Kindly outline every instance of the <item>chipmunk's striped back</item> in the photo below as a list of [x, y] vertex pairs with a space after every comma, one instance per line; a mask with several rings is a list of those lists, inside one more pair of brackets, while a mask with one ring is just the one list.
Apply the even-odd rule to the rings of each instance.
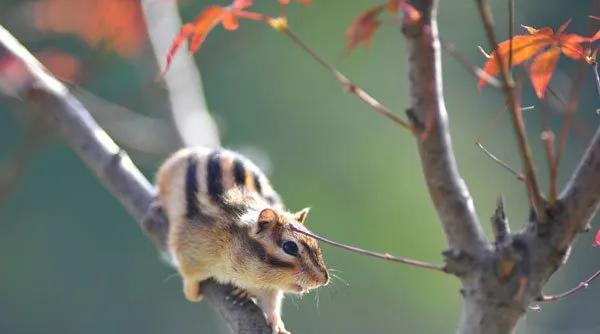
[[[161, 197], [169, 202], [165, 207], [171, 211], [166, 213], [172, 217], [176, 215], [185, 215], [188, 219], [198, 216], [201, 210], [206, 210], [208, 205], [225, 210], [233, 209], [237, 205], [243, 205], [247, 203], [235, 203], [230, 195], [232, 190], [238, 190], [264, 202], [269, 206], [282, 208], [283, 204], [280, 197], [274, 190], [264, 173], [251, 161], [242, 155], [233, 151], [224, 149], [212, 149], [200, 147], [194, 147], [181, 150], [166, 161], [161, 167], [157, 174], [157, 183], [161, 192]], [[247, 197], [239, 196], [240, 201]], [[182, 167], [181, 164], [188, 164]]]

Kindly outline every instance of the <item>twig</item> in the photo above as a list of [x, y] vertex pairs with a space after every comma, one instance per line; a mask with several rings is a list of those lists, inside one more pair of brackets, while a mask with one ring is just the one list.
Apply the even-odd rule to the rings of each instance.
[[513, 39], [514, 33], [515, 15], [515, 1], [513, 0], [509, 0], [509, 33], [508, 31], [509, 37], [509, 51], [508, 68], [510, 69], [512, 68], [513, 60]]
[[[556, 187], [558, 170], [563, 153], [566, 146], [567, 137], [572, 125], [576, 107], [578, 101], [582, 83], [584, 79], [586, 63], [581, 61], [578, 67], [577, 75], [571, 89], [570, 97], [566, 106], [564, 120], [557, 144], [557, 148], [555, 158], [550, 166], [551, 173], [550, 180], [550, 184], [549, 203], [552, 204], [556, 199]], [[554, 194], [552, 191], [554, 188]]]
[[556, 245], [556, 249], [563, 249], [572, 242], [578, 231], [584, 229], [595, 214], [600, 204], [600, 173], [597, 172], [600, 168], [600, 128], [598, 128], [572, 176], [562, 192], [559, 196], [558, 201], [564, 204], [568, 219], [561, 239]]
[[497, 163], [502, 167], [509, 171], [512, 174], [519, 180], [523, 181], [525, 179], [524, 175], [517, 171], [513, 168], [498, 158], [486, 149], [480, 142], [476, 142], [475, 144], [490, 158]]
[[395, 123], [409, 130], [413, 133], [415, 133], [414, 127], [398, 116], [394, 114], [386, 107], [351, 81], [339, 71], [330, 65], [322, 58], [318, 55], [305, 43], [288, 27], [282, 30], [289, 38], [330, 74], [340, 83], [342, 84], [346, 91], [356, 96], [356, 97], [370, 106], [379, 113], [391, 120]]
[[483, 79], [487, 82], [487, 84], [497, 89], [502, 89], [502, 84], [494, 77], [490, 75], [474, 64], [466, 57], [457, 50], [455, 46], [451, 43], [446, 41], [440, 37], [440, 41], [442, 48], [446, 51], [462, 64], [466, 68], [468, 69], [470, 73], [474, 75], [476, 78]]
[[[164, 215], [154, 215], [154, 219], [144, 223], [155, 196], [155, 190], [123, 150], [117, 146], [104, 130], [100, 128], [80, 102], [75, 99], [61, 83], [57, 80], [6, 30], [0, 25], [0, 48], [4, 48], [23, 64], [31, 79], [29, 84], [23, 87], [22, 91], [28, 95], [28, 100], [37, 105], [43, 106], [45, 111], [54, 119], [62, 136], [100, 180], [122, 204], [135, 219], [144, 232], [161, 247], [161, 243], [156, 241], [164, 240], [164, 232], [168, 224]], [[239, 334], [272, 334], [259, 308], [252, 303], [234, 306], [224, 298], [228, 287], [210, 283], [203, 286], [205, 298], [213, 309], [221, 315], [230, 329]]]
[[354, 252], [372, 257], [381, 259], [392, 262], [406, 264], [408, 265], [425, 269], [443, 272], [447, 272], [444, 266], [436, 265], [420, 261], [405, 258], [401, 258], [393, 256], [387, 253], [380, 253], [336, 242], [320, 236], [311, 232], [292, 226], [291, 225], [292, 230], [310, 237], [335, 247]]
[[558, 165], [555, 163], [556, 161], [554, 150], [554, 135], [551, 130], [547, 130], [541, 133], [541, 138], [544, 142], [546, 155], [550, 170], [550, 179], [548, 200], [551, 205], [555, 202], [557, 195], [557, 187]]
[[[504, 64], [501, 54], [497, 51], [495, 56], [501, 70], [501, 75], [505, 88], [505, 92], [509, 106], [512, 112], [513, 125], [517, 138], [518, 145], [523, 161], [527, 187], [532, 203], [537, 215], [539, 224], [543, 224], [547, 223], [546, 205], [541, 193], [534, 169], [532, 155], [525, 132], [525, 125], [523, 120], [515, 93], [514, 84], [511, 78], [509, 69]], [[490, 10], [485, 0], [476, 0], [487, 36], [493, 50], [498, 50], [498, 42], [493, 25]]]
[[589, 287], [592, 281], [596, 280], [600, 275], [600, 270], [599, 270], [586, 280], [580, 283], [575, 287], [567, 291], [557, 295], [549, 296], [543, 296], [536, 301], [541, 302], [553, 302], [564, 298], [572, 295]]

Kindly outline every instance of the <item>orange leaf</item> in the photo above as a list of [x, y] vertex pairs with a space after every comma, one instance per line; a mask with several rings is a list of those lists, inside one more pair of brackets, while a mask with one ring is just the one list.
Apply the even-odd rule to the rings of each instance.
[[591, 43], [591, 42], [595, 42], [596, 40], [600, 39], [600, 30], [595, 33], [597, 34], [595, 34], [590, 38], [587, 41]]
[[237, 9], [244, 9], [250, 6], [252, 6], [253, 2], [252, 0], [234, 0], [231, 6], [232, 8]]
[[563, 34], [567, 27], [570, 23], [572, 19], [570, 17], [564, 24], [560, 26], [556, 33], [556, 36], [559, 36]]
[[37, 54], [36, 55], [40, 61], [49, 71], [62, 80], [71, 83], [75, 83], [79, 81], [83, 72], [82, 65], [78, 59], [68, 54], [56, 51], [44, 51]]
[[[299, 0], [300, 3], [304, 5], [309, 5], [311, 2], [311, 0]], [[290, 2], [290, 0], [278, 0], [280, 4], [284, 5], [288, 5]]]
[[[584, 58], [585, 58], [585, 54], [584, 53], [583, 48], [580, 43], [581, 42], [568, 42], [566, 43], [561, 43], [561, 50], [564, 55], [570, 58], [577, 60]], [[582, 36], [577, 36], [580, 37]]]
[[405, 2], [405, 0], [389, 0], [385, 5], [385, 10], [391, 14], [396, 14], [401, 8], [408, 19], [408, 20], [404, 19], [402, 20], [408, 23], [417, 23], [421, 16], [420, 12], [410, 5]]
[[539, 99], [543, 98], [554, 69], [561, 53], [561, 49], [557, 47], [553, 47], [535, 58], [530, 67], [530, 78], [535, 91]]
[[223, 26], [226, 30], [236, 30], [239, 26], [237, 18], [233, 12], [231, 11], [224, 11], [221, 22]]
[[[547, 38], [545, 34], [534, 33], [533, 35], [517, 35], [513, 37], [512, 48], [512, 65], [515, 66], [535, 56], [540, 51], [551, 43], [551, 40]], [[491, 76], [497, 76], [501, 71], [496, 58], [499, 54], [504, 64], [508, 64], [508, 57], [510, 50], [510, 40], [500, 42], [498, 49], [493, 52], [482, 70]], [[481, 89], [487, 81], [485, 79], [481, 78], [478, 84], [478, 89]]]
[[122, 56], [131, 57], [137, 55], [147, 40], [147, 32], [139, 0], [43, 0], [32, 3], [33, 16], [36, 26], [39, 30], [76, 35], [91, 46], [96, 47], [101, 45], [113, 51]]
[[194, 33], [194, 28], [193, 24], [187, 23], [189, 24], [184, 24], [180, 30], [179, 34], [177, 35], [172, 43], [170, 48], [166, 55], [166, 59], [164, 67], [161, 71], [158, 76], [160, 79], [164, 75], [170, 66], [172, 62], [174, 56], [177, 51], [181, 46], [181, 45], [190, 35]]
[[217, 6], [210, 6], [198, 15], [194, 22], [194, 32], [189, 48], [189, 52], [195, 52], [200, 46], [205, 39], [209, 32], [219, 23], [225, 10], [223, 7]]
[[381, 21], [376, 18], [385, 7], [383, 6], [377, 6], [359, 15], [350, 25], [346, 31], [345, 35], [347, 40], [347, 44], [346, 53], [350, 53], [358, 44], [363, 43], [367, 47], [368, 47], [375, 31], [382, 23]]

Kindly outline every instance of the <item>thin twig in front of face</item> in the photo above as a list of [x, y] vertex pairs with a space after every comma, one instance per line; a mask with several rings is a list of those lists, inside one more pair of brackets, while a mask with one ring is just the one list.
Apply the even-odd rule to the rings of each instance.
[[412, 266], [446, 273], [447, 272], [444, 266], [436, 265], [420, 261], [405, 258], [401, 258], [393, 256], [387, 253], [380, 253], [363, 249], [333, 241], [315, 234], [311, 232], [298, 228], [290, 224], [292, 230], [310, 237], [335, 247], [354, 252], [376, 258], [382, 259], [388, 261], [405, 264]]
[[589, 287], [590, 284], [600, 276], [600, 269], [591, 276], [586, 280], [580, 283], [575, 287], [567, 291], [557, 295], [549, 296], [543, 296], [537, 299], [538, 302], [552, 302], [557, 301], [564, 298], [572, 295]]
[[[519, 150], [522, 157], [527, 191], [534, 207], [540, 224], [544, 224], [547, 222], [546, 205], [541, 192], [539, 186], [533, 164], [532, 154], [528, 142], [525, 131], [525, 125], [522, 117], [514, 87], [514, 83], [511, 78], [509, 69], [505, 66], [500, 52], [496, 52], [495, 57], [500, 69], [501, 75], [505, 88], [505, 93], [512, 115], [513, 125], [517, 138]], [[489, 42], [493, 50], [498, 50], [498, 41], [494, 29], [490, 9], [485, 0], [477, 0], [478, 7]]]
[[281, 30], [298, 46], [335, 78], [340, 83], [341, 83], [348, 92], [356, 96], [356, 97], [370, 106], [379, 113], [391, 120], [395, 123], [411, 131], [411, 133], [416, 134], [416, 129], [406, 121], [394, 114], [385, 106], [378, 101], [351, 81], [339, 71], [329, 64], [322, 58], [318, 55], [305, 43], [288, 27]]

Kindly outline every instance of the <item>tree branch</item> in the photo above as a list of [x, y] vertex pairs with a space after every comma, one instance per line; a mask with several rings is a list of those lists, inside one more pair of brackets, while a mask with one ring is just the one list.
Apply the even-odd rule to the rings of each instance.
[[[56, 123], [60, 134], [76, 152], [84, 162], [136, 220], [145, 233], [156, 242], [159, 248], [164, 244], [167, 222], [163, 214], [148, 216], [154, 197], [155, 190], [123, 150], [119, 148], [103, 129], [99, 127], [81, 103], [70, 94], [66, 87], [53, 77], [49, 73], [4, 27], [0, 26], [0, 50], [12, 55], [17, 61], [21, 62], [29, 78], [19, 88], [20, 95], [27, 97], [27, 101], [45, 109]], [[271, 334], [260, 309], [252, 303], [241, 305], [233, 305], [224, 298], [230, 287], [224, 287], [211, 282], [203, 286], [205, 298], [213, 309], [220, 314], [232, 331], [242, 334]]]
[[558, 246], [564, 248], [573, 241], [579, 231], [584, 230], [598, 209], [600, 202], [600, 128], [598, 128], [591, 142], [571, 178], [560, 195], [558, 200], [562, 205], [566, 211], [567, 216], [565, 219], [569, 225], [563, 239]]
[[[194, 62], [193, 56], [186, 52], [180, 52], [175, 55], [169, 71], [163, 76], [167, 89], [174, 123], [185, 146], [197, 146], [216, 147], [220, 146], [220, 140], [217, 125], [209, 113], [206, 103], [200, 73]], [[151, 0], [140, 1], [149, 37], [160, 69], [164, 68], [165, 56], [168, 52], [173, 40], [177, 35], [182, 24], [179, 14], [177, 1]], [[182, 43], [182, 49], [187, 49], [187, 40]]]
[[404, 24], [403, 29], [406, 45], [409, 72], [411, 105], [407, 112], [415, 127], [422, 130], [417, 142], [424, 175], [430, 194], [445, 232], [449, 247], [467, 252], [474, 255], [482, 255], [491, 248], [478, 220], [471, 197], [464, 181], [459, 174], [455, 159], [449, 132], [448, 117], [443, 96], [440, 46], [436, 18], [436, 0], [414, 0], [408, 2], [423, 14], [422, 21], [414, 25]]

